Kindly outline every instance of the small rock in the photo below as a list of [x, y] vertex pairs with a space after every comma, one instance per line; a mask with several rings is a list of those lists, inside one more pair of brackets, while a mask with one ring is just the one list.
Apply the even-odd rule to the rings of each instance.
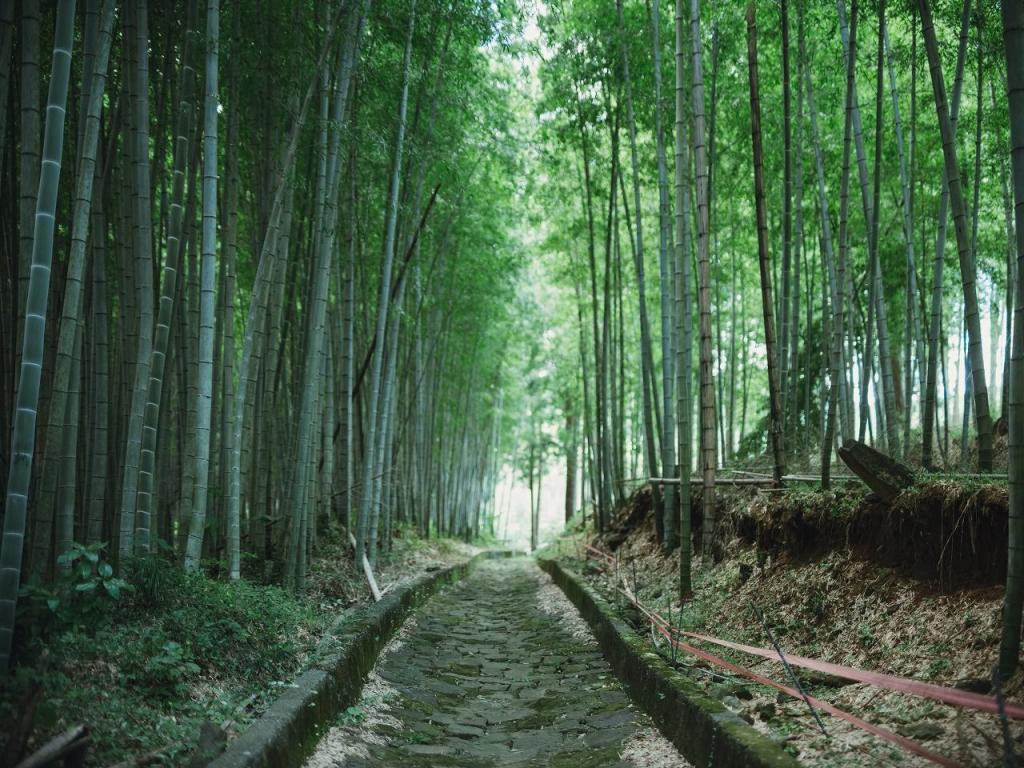
[[898, 733], [908, 738], [926, 741], [935, 739], [941, 737], [945, 731], [938, 723], [924, 721], [901, 726], [897, 728]]
[[741, 702], [736, 696], [728, 695], [721, 699], [723, 704], [730, 709], [735, 710], [739, 710], [742, 706]]
[[204, 720], [201, 725], [198, 744], [190, 766], [197, 768], [206, 765], [225, 750], [227, 735], [210, 720]]
[[624, 615], [627, 621], [635, 627], [639, 627], [645, 625], [645, 618], [638, 609], [631, 605], [628, 605], [624, 611]]
[[458, 723], [446, 727], [447, 733], [453, 736], [469, 739], [472, 738], [477, 738], [485, 734], [483, 729], [474, 726]]
[[799, 755], [800, 750], [793, 741], [796, 735], [792, 734], [787, 735], [772, 735], [770, 738], [783, 748], [786, 752], [795, 757]]
[[830, 674], [813, 670], [802, 670], [799, 675], [802, 682], [806, 685], [814, 685], [832, 688], [840, 688], [852, 684], [852, 681]]
[[741, 585], [747, 583], [753, 572], [753, 566], [742, 562], [739, 566], [739, 581]]
[[992, 689], [991, 680], [986, 678], [963, 678], [953, 683], [954, 687], [963, 690], [979, 694], [989, 694]]
[[714, 685], [710, 688], [711, 697], [721, 700], [728, 696], [732, 696], [738, 699], [748, 700], [752, 699], [752, 694], [748, 687], [741, 684], [727, 682]]

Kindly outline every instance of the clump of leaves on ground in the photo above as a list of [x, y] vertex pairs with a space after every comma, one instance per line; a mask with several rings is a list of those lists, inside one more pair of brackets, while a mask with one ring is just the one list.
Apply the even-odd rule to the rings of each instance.
[[176, 563], [158, 556], [128, 561], [118, 577], [100, 547], [78, 547], [62, 559], [63, 570], [47, 588], [28, 584], [18, 607], [25, 615], [19, 626], [32, 628], [32, 635], [18, 638], [18, 664], [13, 673], [0, 681], [0, 723], [17, 724], [25, 715], [33, 692], [38, 692], [29, 751], [70, 726], [85, 723], [92, 737], [86, 765], [110, 765], [130, 756], [154, 752], [165, 765], [180, 765], [194, 744], [203, 720], [236, 730], [262, 710], [278, 688], [286, 684], [301, 667], [332, 618], [313, 601], [277, 588], [248, 582], [224, 583], [200, 573], [185, 574]]

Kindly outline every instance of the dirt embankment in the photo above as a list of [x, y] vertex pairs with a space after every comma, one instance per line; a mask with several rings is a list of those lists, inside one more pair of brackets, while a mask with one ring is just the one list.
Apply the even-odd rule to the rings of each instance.
[[[950, 481], [931, 481], [912, 486], [889, 505], [874, 499], [860, 485], [825, 491], [796, 488], [780, 492], [754, 488], [718, 489], [718, 536], [724, 549], [737, 546], [755, 547], [763, 561], [810, 563], [832, 552], [847, 552], [859, 559], [890, 568], [936, 589], [950, 590], [998, 585], [1005, 583], [1008, 515], [1008, 492], [1005, 484], [967, 484]], [[649, 486], [639, 489], [613, 518], [609, 531], [597, 538], [610, 552], [630, 543], [633, 532], [645, 524], [653, 508]], [[703, 528], [700, 492], [696, 486], [690, 517], [698, 546]]]
[[[678, 552], [666, 554], [656, 539], [649, 489], [640, 490], [616, 516], [609, 532], [590, 540], [618, 557], [618, 574], [603, 573], [592, 563], [576, 563], [609, 596], [623, 574], [644, 604], [673, 617], [683, 628], [762, 647], [771, 644], [756, 614], [762, 612], [775, 638], [786, 651], [855, 667], [988, 693], [999, 646], [1006, 551], [1007, 494], [1005, 486], [930, 482], [909, 490], [888, 507], [869, 500], [861, 486], [829, 491], [794, 490], [765, 492], [754, 488], [719, 489], [719, 534], [727, 557], [713, 566], [694, 554], [694, 597], [681, 607], [677, 598]], [[845, 684], [819, 675], [800, 673], [810, 693], [970, 767], [1001, 763], [1003, 738], [997, 716], [941, 705], [863, 684]], [[679, 660], [694, 678], [758, 728], [783, 742], [808, 765], [925, 765], [929, 764], [834, 718], [825, 718], [830, 738], [821, 735], [805, 706], [686, 657]], [[722, 656], [782, 682], [787, 675], [779, 664], [727, 651]], [[1024, 673], [1017, 672], [1004, 688], [1010, 701], [1024, 700]], [[1024, 729], [1014, 721], [1009, 731], [1019, 753], [1024, 751]], [[642, 626], [642, 617], [618, 599], [624, 617]], [[694, 528], [701, 533], [699, 493], [693, 507]], [[563, 559], [572, 560], [568, 543], [563, 543]]]

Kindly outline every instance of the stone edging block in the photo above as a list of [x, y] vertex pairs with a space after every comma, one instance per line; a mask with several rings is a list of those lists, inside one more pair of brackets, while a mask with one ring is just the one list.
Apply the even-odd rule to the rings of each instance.
[[650, 715], [660, 730], [691, 763], [706, 768], [796, 768], [800, 763], [769, 738], [759, 732], [718, 701], [709, 697], [692, 681], [671, 667], [649, 647], [648, 643], [623, 621], [615, 617], [611, 604], [576, 575], [564, 569], [554, 560], [538, 559], [539, 566], [549, 574], [576, 607], [592, 629], [605, 656], [635, 702]]
[[465, 577], [480, 558], [503, 557], [512, 553], [484, 552], [465, 562], [425, 575], [385, 596], [381, 601], [365, 608], [350, 620], [336, 622], [318, 648], [319, 659], [308, 669], [297, 677], [263, 715], [255, 721], [218, 757], [208, 764], [208, 768], [288, 768], [301, 765], [339, 714], [357, 701], [366, 676], [373, 667], [380, 652], [411, 610], [420, 605], [446, 584], [454, 583]]

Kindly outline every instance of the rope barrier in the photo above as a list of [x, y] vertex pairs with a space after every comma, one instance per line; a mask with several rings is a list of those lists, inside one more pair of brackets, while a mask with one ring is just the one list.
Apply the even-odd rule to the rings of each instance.
[[[772, 650], [724, 640], [710, 636], [676, 629], [659, 614], [643, 605], [622, 576], [623, 587], [615, 587], [650, 623], [656, 632], [665, 638], [671, 646], [740, 676], [777, 690], [852, 724], [861, 729], [939, 765], [957, 768], [960, 764], [894, 732], [866, 721], [829, 703], [777, 682], [681, 640], [680, 636], [776, 661], [778, 654]], [[894, 691], [933, 699], [949, 705], [976, 709], [1024, 720], [1024, 707], [979, 694], [868, 671], [794, 655], [786, 654], [785, 660], [790, 664]], [[617, 558], [589, 544], [584, 544], [583, 550], [587, 556], [602, 560], [607, 565], [617, 564]]]

